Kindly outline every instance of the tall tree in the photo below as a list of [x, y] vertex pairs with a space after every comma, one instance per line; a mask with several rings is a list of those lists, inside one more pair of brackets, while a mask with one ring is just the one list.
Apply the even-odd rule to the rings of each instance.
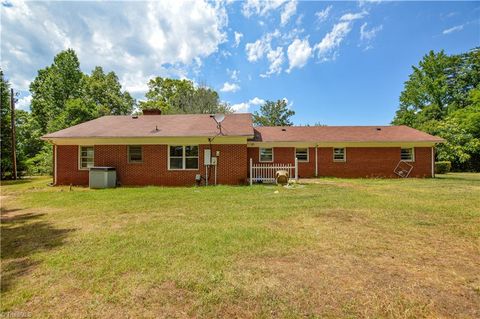
[[57, 54], [52, 65], [43, 69], [39, 70], [37, 76], [30, 86], [30, 91], [32, 95], [31, 110], [34, 117], [41, 129], [42, 134], [52, 130], [49, 127], [58, 115], [65, 109], [66, 103], [69, 99], [80, 97], [82, 91], [81, 88], [82, 79], [85, 75], [81, 72], [79, 61], [74, 50], [68, 49]]
[[95, 104], [98, 111], [98, 116], [111, 115], [122, 115], [131, 114], [135, 105], [135, 101], [127, 91], [123, 91], [116, 74], [112, 72], [105, 74], [102, 67], [97, 66], [92, 72], [90, 76], [85, 76], [84, 79], [83, 90], [84, 88], [83, 98]]
[[131, 114], [135, 105], [135, 101], [128, 92], [122, 90], [117, 75], [113, 72], [105, 73], [101, 67], [96, 67], [90, 75], [83, 74], [80, 69], [80, 63], [74, 50], [69, 49], [56, 54], [52, 65], [38, 71], [38, 75], [30, 86], [32, 97], [31, 107], [32, 115], [43, 133], [57, 130], [105, 115], [116, 115]]
[[289, 126], [293, 125], [290, 119], [295, 113], [293, 110], [289, 109], [286, 100], [282, 99], [275, 102], [271, 101], [266, 101], [260, 108], [260, 113], [256, 111], [253, 115], [253, 121], [255, 125], [262, 126]]
[[230, 114], [231, 110], [226, 104], [222, 104], [219, 100], [218, 93], [210, 88], [203, 86], [196, 87], [192, 81], [157, 77], [150, 80], [148, 84], [149, 89], [146, 95], [147, 100], [140, 102], [141, 109], [159, 109], [165, 114], [176, 114], [180, 113], [191, 114], [209, 114], [221, 112]]
[[454, 169], [471, 169], [480, 170], [480, 128], [480, 65], [480, 49], [476, 48], [466, 53], [448, 56], [442, 51], [438, 53], [431, 52], [423, 57], [418, 66], [412, 66], [413, 70], [400, 96], [400, 104], [392, 123], [396, 125], [407, 125], [445, 138], [448, 142], [437, 147], [437, 159], [451, 160]]

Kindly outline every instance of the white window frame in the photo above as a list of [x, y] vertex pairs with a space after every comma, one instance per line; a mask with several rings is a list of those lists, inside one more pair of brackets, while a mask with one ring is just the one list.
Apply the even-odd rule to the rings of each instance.
[[[270, 163], [274, 162], [274, 148], [272, 147], [260, 147], [259, 150], [259, 162], [266, 163]], [[263, 149], [271, 149], [272, 151], [272, 159], [268, 161], [266, 161], [262, 160], [261, 155], [262, 148]]]
[[[400, 157], [400, 161], [401, 160], [405, 162], [415, 162], [415, 148], [413, 147], [401, 147]], [[405, 149], [411, 149], [412, 152], [410, 153], [412, 154], [411, 159], [407, 160], [402, 159], [402, 150]]]
[[[129, 164], [139, 164], [143, 163], [143, 146], [141, 145], [128, 145], [127, 148], [127, 160]], [[132, 161], [130, 155], [130, 148], [133, 147], [140, 147], [141, 160], [139, 161]]]
[[[347, 156], [346, 147], [336, 147], [332, 148], [332, 157], [334, 162], [346, 162], [347, 158]], [[343, 159], [335, 159], [335, 150], [338, 149], [343, 149]]]
[[95, 150], [93, 145], [79, 145], [78, 148], [78, 169], [81, 170], [89, 170], [89, 167], [83, 168], [82, 167], [82, 148], [87, 147], [91, 147], [93, 150], [93, 165], [91, 166], [95, 166]]
[[[200, 149], [199, 145], [193, 144], [171, 144], [173, 145], [168, 145], [168, 155], [167, 153], [168, 159], [168, 170], [173, 171], [198, 171], [200, 168]], [[170, 165], [170, 157], [171, 159], [170, 152], [170, 148], [173, 146], [181, 146], [182, 148], [182, 168], [171, 168]], [[185, 151], [187, 146], [196, 146], [198, 150], [198, 155], [196, 156], [186, 156]], [[186, 168], [186, 159], [188, 158], [197, 158], [198, 163], [197, 168]]]
[[[298, 162], [308, 163], [309, 161], [309, 148], [307, 147], [297, 147], [299, 148], [295, 148], [295, 158], [297, 158], [298, 160]], [[298, 159], [297, 155], [297, 150], [299, 149], [306, 149], [307, 159], [305, 160], [303, 160]]]

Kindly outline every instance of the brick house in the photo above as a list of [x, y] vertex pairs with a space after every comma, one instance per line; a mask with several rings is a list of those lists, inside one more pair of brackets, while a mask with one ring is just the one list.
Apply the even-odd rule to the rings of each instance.
[[434, 177], [434, 145], [444, 140], [405, 126], [285, 127], [253, 127], [251, 114], [227, 114], [220, 127], [210, 115], [161, 115], [146, 113], [141, 116], [106, 116], [46, 135], [41, 138], [53, 144], [54, 176], [54, 185], [88, 185], [89, 168], [95, 166], [108, 166], [116, 168], [118, 181], [122, 185], [165, 185], [169, 186], [194, 185], [198, 177], [211, 181], [213, 175], [212, 166], [205, 166], [205, 155], [216, 159], [215, 174], [218, 184], [244, 184], [249, 179], [249, 163], [271, 163], [292, 164], [298, 159], [298, 174], [300, 178], [323, 176], [350, 177], [398, 177], [393, 171], [401, 159], [413, 167], [409, 176], [418, 177]]

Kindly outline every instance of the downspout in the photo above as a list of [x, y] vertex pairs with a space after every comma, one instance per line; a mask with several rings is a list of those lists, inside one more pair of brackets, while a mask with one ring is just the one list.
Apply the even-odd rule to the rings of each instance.
[[432, 178], [435, 178], [435, 155], [434, 146], [432, 146], [431, 149], [431, 170]]
[[318, 177], [318, 145], [315, 145], [315, 177]]
[[57, 146], [58, 145], [54, 144], [54, 178], [53, 185], [56, 186], [57, 184], [57, 157], [58, 159], [57, 152]]

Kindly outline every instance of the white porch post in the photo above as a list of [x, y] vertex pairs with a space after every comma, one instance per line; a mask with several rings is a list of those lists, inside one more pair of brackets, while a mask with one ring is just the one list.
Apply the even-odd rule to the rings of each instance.
[[253, 161], [251, 157], [250, 160], [250, 168], [249, 166], [250, 174], [250, 186], [252, 186], [253, 182]]
[[295, 180], [297, 183], [298, 179], [298, 159], [299, 158], [295, 157]]

